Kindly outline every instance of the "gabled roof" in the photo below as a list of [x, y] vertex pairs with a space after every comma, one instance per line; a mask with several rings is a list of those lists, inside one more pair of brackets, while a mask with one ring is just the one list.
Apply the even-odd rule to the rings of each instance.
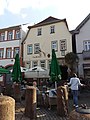
[[68, 27], [66, 20], [67, 19], [61, 19], [63, 20], [55, 18], [51, 16], [49, 17], [42, 21], [32, 26], [28, 26], [29, 29], [32, 28], [41, 26], [51, 24], [59, 22], [63, 22], [62, 21], [66, 23], [67, 29]]
[[31, 28], [39, 27], [42, 26], [51, 24], [59, 22], [63, 22], [61, 21], [65, 22], [65, 23], [68, 29], [68, 25], [66, 19], [58, 19], [51, 16], [49, 16], [49, 17], [42, 21], [32, 26], [28, 26], [29, 29], [24, 40], [22, 41], [22, 45], [23, 43], [26, 39], [28, 35]]
[[2, 32], [7, 30], [11, 30], [20, 28], [21, 25], [16, 25], [18, 26], [13, 26], [5, 28], [0, 29], [1, 32], [2, 30]]
[[18, 25], [6, 27], [7, 28], [1, 28], [0, 31], [4, 31], [9, 30], [17, 29], [21, 28], [22, 25], [27, 25], [27, 23], [25, 24]]
[[85, 24], [90, 18], [90, 13], [80, 24], [76, 27], [75, 31], [79, 31]]

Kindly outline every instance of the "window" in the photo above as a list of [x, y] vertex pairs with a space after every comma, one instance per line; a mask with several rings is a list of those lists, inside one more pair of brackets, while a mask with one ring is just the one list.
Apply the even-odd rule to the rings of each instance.
[[61, 56], [65, 56], [65, 51], [63, 49], [61, 52]]
[[11, 58], [12, 48], [7, 48], [6, 51], [6, 58]]
[[37, 33], [38, 36], [42, 35], [42, 28], [38, 28]]
[[84, 41], [84, 51], [89, 51], [90, 49], [90, 41]]
[[11, 31], [9, 32], [8, 33], [8, 40], [12, 40], [13, 36], [13, 32]]
[[40, 63], [41, 67], [44, 68], [45, 68], [45, 60], [41, 60]]
[[32, 44], [28, 45], [27, 46], [27, 54], [32, 54], [33, 51]]
[[0, 41], [4, 41], [5, 39], [5, 33], [1, 33]]
[[38, 61], [33, 61], [32, 63], [32, 67], [38, 66]]
[[16, 30], [15, 38], [18, 39], [20, 39], [20, 30]]
[[14, 59], [16, 55], [18, 53], [19, 55], [19, 47], [15, 47], [14, 50]]
[[0, 59], [3, 58], [4, 54], [4, 48], [0, 48]]
[[50, 69], [51, 61], [52, 60], [48, 60], [48, 69]]
[[34, 53], [37, 54], [39, 53], [40, 47], [39, 43], [35, 43], [37, 44], [34, 44]]
[[55, 26], [50, 26], [50, 34], [55, 33]]
[[66, 48], [66, 39], [62, 39], [64, 40], [60, 40], [60, 50], [63, 51], [64, 50], [65, 52]]
[[51, 44], [51, 48], [55, 50], [56, 52], [58, 49], [57, 41], [52, 41]]

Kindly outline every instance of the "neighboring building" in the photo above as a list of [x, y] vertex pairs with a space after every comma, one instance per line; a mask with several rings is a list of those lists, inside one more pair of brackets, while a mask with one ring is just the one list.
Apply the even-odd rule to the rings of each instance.
[[27, 27], [29, 28], [28, 34], [23, 42], [23, 50], [24, 48], [23, 55], [23, 60], [25, 67], [30, 68], [37, 66], [41, 66], [43, 68], [49, 69], [49, 67], [52, 55], [52, 49], [55, 49], [57, 58], [60, 65], [66, 64], [64, 59], [65, 55], [69, 52], [72, 52], [72, 36], [70, 32], [69, 31], [66, 19], [63, 19], [61, 20], [50, 16], [46, 19], [32, 26]]
[[82, 77], [86, 79], [90, 79], [90, 13], [76, 28], [74, 31], [73, 37], [74, 35], [74, 39], [76, 42], [76, 54], [77, 54], [79, 58], [78, 67], [78, 73], [79, 77]]
[[[14, 58], [17, 52], [18, 54], [19, 52], [20, 58], [21, 60], [21, 43], [22, 41], [25, 37], [27, 30], [27, 25], [25, 24], [22, 25], [14, 26], [1, 29], [0, 30], [0, 67], [3, 67], [10, 70], [10, 68], [11, 70], [14, 63]], [[6, 75], [7, 79], [7, 82], [11, 81], [8, 79], [10, 79], [10, 75]]]

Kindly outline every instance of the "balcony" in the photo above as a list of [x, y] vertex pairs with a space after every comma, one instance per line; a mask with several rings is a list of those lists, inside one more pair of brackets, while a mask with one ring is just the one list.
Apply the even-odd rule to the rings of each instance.
[[82, 52], [83, 58], [84, 60], [89, 59], [90, 59], [90, 50], [88, 51], [84, 51]]

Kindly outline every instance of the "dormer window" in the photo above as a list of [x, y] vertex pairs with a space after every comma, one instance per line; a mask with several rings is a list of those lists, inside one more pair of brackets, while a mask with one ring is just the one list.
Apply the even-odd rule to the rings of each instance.
[[50, 26], [50, 34], [55, 33], [55, 26]]
[[42, 35], [42, 28], [38, 28], [37, 30], [37, 34], [38, 36]]

